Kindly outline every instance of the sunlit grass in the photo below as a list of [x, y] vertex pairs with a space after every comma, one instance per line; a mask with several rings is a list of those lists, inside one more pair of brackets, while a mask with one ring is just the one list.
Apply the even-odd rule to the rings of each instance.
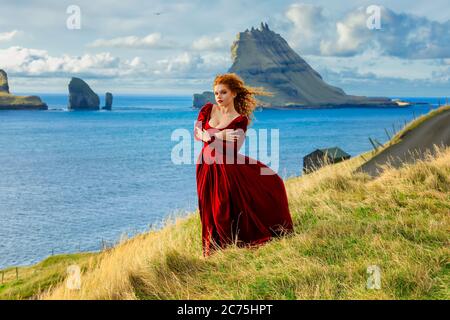
[[[376, 179], [354, 170], [364, 162], [361, 156], [333, 165], [327, 166], [306, 176], [289, 178], [285, 181], [295, 233], [287, 237], [273, 240], [258, 248], [248, 249], [231, 246], [206, 258], [202, 257], [200, 220], [198, 211], [184, 217], [173, 218], [162, 230], [153, 230], [124, 241], [111, 250], [103, 252], [83, 268], [81, 290], [70, 290], [64, 285], [62, 273], [38, 297], [44, 299], [449, 299], [450, 163], [450, 148], [437, 150], [435, 155], [398, 169], [388, 168]], [[381, 290], [366, 289], [367, 269], [372, 264], [381, 268]], [[39, 279], [33, 279], [35, 290]], [[371, 152], [364, 155], [366, 159], [371, 157]]]
[[[362, 160], [357, 159], [324, 168], [315, 173], [299, 178], [293, 178], [286, 181], [290, 207], [295, 225], [295, 235], [274, 240], [256, 249], [231, 247], [205, 259], [201, 256], [200, 221], [198, 212], [171, 222], [164, 229], [139, 236], [121, 244], [103, 256], [97, 267], [83, 274], [81, 291], [68, 290], [63, 286], [41, 297], [53, 299], [285, 299], [449, 299], [448, 258], [448, 240], [450, 204], [450, 149], [439, 151], [435, 157], [406, 166], [400, 170], [390, 169], [374, 180], [362, 173], [353, 173], [356, 164]], [[367, 269], [369, 265], [378, 265], [381, 269], [382, 286], [380, 290], [366, 289]]]
[[4, 283], [0, 282], [0, 299], [34, 299], [38, 293], [62, 282], [66, 278], [67, 272], [67, 267], [73, 264], [79, 265], [82, 271], [92, 267], [95, 263], [97, 254], [91, 253], [80, 253], [78, 254], [65, 254], [52, 256], [33, 266], [27, 267], [16, 267], [1, 270], [0, 275], [0, 279]]

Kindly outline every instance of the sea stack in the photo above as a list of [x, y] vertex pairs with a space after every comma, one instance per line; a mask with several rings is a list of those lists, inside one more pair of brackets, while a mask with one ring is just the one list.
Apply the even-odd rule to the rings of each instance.
[[105, 96], [105, 106], [101, 109], [106, 110], [111, 110], [112, 108], [113, 97], [112, 93], [108, 92], [107, 92]]
[[239, 33], [231, 48], [232, 65], [227, 72], [238, 74], [249, 86], [262, 87], [274, 95], [270, 97], [264, 96], [258, 96], [262, 107], [275, 108], [313, 108], [355, 106], [361, 107], [368, 106], [397, 106], [396, 103], [387, 98], [370, 98], [362, 96], [347, 95], [344, 91], [325, 82], [319, 73], [312, 68], [309, 64], [298, 55], [280, 35], [269, 29], [268, 24], [262, 23], [260, 29], [253, 28]]
[[99, 110], [100, 100], [98, 96], [89, 86], [86, 82], [79, 78], [73, 77], [70, 82], [68, 86], [69, 92], [69, 99], [68, 110]]
[[8, 77], [5, 71], [0, 69], [0, 110], [48, 110], [48, 106], [37, 96], [20, 96], [12, 95], [9, 90]]
[[193, 101], [193, 106], [196, 107], [200, 107], [204, 105], [209, 102], [214, 103], [215, 101], [215, 97], [213, 92], [209, 91], [205, 91], [201, 94], [194, 94]]
[[0, 93], [4, 93], [9, 94], [9, 87], [7, 74], [4, 70], [0, 70]]

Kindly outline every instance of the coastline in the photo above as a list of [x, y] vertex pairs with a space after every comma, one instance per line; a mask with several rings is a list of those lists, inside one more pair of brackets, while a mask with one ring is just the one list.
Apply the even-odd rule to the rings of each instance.
[[[0, 299], [9, 290], [17, 293], [16, 298], [38, 298], [41, 293], [41, 288], [45, 289], [62, 283], [66, 277], [67, 268], [75, 263], [85, 270], [93, 270], [101, 266], [100, 262], [104, 259], [109, 259], [114, 253], [121, 254], [129, 245], [138, 250], [144, 248], [140, 242], [161, 237], [167, 237], [167, 233], [175, 232], [173, 228], [187, 228], [198, 220], [197, 210], [183, 217], [178, 217], [174, 223], [169, 222], [161, 228], [138, 234], [131, 238], [97, 252], [83, 252], [50, 256], [36, 264], [30, 266], [12, 267], [0, 270], [3, 279], [6, 273], [5, 281], [0, 286]], [[302, 182], [307, 181], [309, 183], [321, 185], [325, 183], [326, 188], [336, 189], [336, 192], [345, 194], [353, 191], [346, 185], [352, 181], [364, 184], [366, 180], [357, 176], [351, 177], [352, 172], [361, 164], [381, 153], [390, 146], [397, 143], [406, 132], [410, 132], [429, 119], [444, 111], [449, 110], [450, 106], [446, 106], [433, 113], [428, 114], [411, 122], [402, 130], [379, 150], [366, 152], [348, 160], [334, 165], [327, 166], [309, 175], [297, 177], [290, 177], [285, 182], [291, 206], [297, 200], [294, 195], [304, 188]], [[418, 172], [415, 167], [435, 165], [419, 162], [402, 169], [391, 168], [388, 172], [388, 176], [383, 178], [385, 180], [389, 178], [398, 183], [398, 179], [406, 174], [407, 176], [402, 178], [405, 184], [409, 181], [408, 175]], [[438, 155], [444, 159], [434, 159], [435, 163], [446, 164], [446, 160], [450, 154], [448, 148], [442, 150]], [[334, 181], [333, 175], [339, 173], [347, 177], [348, 181], [343, 181], [336, 185], [327, 185]], [[365, 214], [361, 215], [357, 209], [357, 217], [363, 221], [367, 218]], [[271, 256], [269, 244], [258, 250], [268, 251]], [[306, 223], [301, 220], [296, 217], [297, 223]], [[442, 192], [441, 187], [436, 185], [436, 190]], [[348, 187], [338, 187], [342, 183]], [[415, 193], [417, 187], [411, 187]], [[433, 171], [422, 171], [431, 174]], [[286, 246], [286, 241], [280, 240]], [[364, 242], [364, 247], [370, 244]], [[195, 237], [196, 227], [194, 234], [190, 235]], [[347, 173], [342, 173], [343, 168]], [[405, 188], [401, 184], [399, 188]], [[277, 246], [276, 242], [271, 246]], [[386, 210], [391, 207], [387, 205]], [[284, 250], [289, 249], [283, 246]], [[421, 197], [426, 201], [426, 197]], [[437, 208], [441, 208], [439, 203]], [[409, 213], [414, 215], [414, 211]], [[376, 198], [372, 200], [377, 202]], [[372, 222], [376, 223], [377, 219]]]
[[[292, 172], [292, 170], [288, 170], [288, 174], [283, 174], [283, 171], [280, 170], [279, 174], [283, 179], [294, 177], [298, 177], [302, 176], [299, 174], [295, 174], [295, 176]], [[93, 246], [85, 245], [80, 246], [83, 248], [84, 246], [84, 250], [80, 252], [90, 252], [91, 247]], [[76, 253], [81, 251], [74, 250], [72, 251], [59, 251], [62, 253]], [[45, 247], [49, 249], [46, 252], [50, 253], [52, 248], [53, 247], [45, 245], [47, 246]], [[115, 238], [110, 238], [109, 239], [113, 241], [118, 239], [121, 236], [119, 235]], [[97, 248], [99, 247], [95, 244], [94, 244], [93, 248]], [[24, 266], [29, 266], [29, 264], [25, 264]], [[66, 97], [66, 96], [61, 94], [61, 96]], [[358, 156], [354, 153], [351, 153], [356, 155], [354, 156]], [[401, 109], [405, 109], [403, 108], [398, 108]], [[32, 116], [31, 114], [30, 112], [30, 116]], [[15, 264], [12, 266], [16, 266]], [[108, 239], [108, 238], [107, 236], [106, 239]], [[162, 214], [164, 213], [159, 213]], [[78, 239], [77, 242], [78, 244]], [[24, 264], [19, 264], [22, 265]]]
[[[403, 228], [395, 219], [397, 215], [389, 203], [377, 203], [378, 194], [371, 198], [375, 207], [383, 205], [383, 211], [375, 215], [370, 210], [371, 206], [366, 201], [364, 210], [356, 206], [346, 220], [339, 223], [340, 215], [334, 218], [327, 211], [319, 214], [321, 224], [305, 209], [320, 200], [315, 192], [300, 201], [304, 204], [299, 212], [293, 195], [320, 186], [329, 189], [328, 193], [337, 193], [334, 206], [342, 205], [339, 194], [346, 195], [353, 194], [352, 190], [339, 184], [349, 185], [365, 182], [356, 176], [345, 181], [335, 180], [334, 175], [347, 177], [350, 168], [363, 162], [362, 156], [370, 157], [370, 152], [349, 160], [352, 164], [346, 162], [327, 167], [307, 177], [288, 179], [286, 185], [297, 226], [296, 235], [273, 241], [255, 250], [232, 248], [207, 260], [198, 257], [198, 212], [194, 212], [165, 226], [161, 229], [138, 235], [123, 242], [112, 248], [100, 252], [59, 255], [52, 256], [30, 267], [19, 268], [19, 278], [15, 279], [16, 271], [9, 267], [6, 284], [0, 285], [0, 299], [125, 299], [130, 293], [122, 292], [121, 283], [131, 275], [138, 278], [140, 262], [133, 262], [139, 255], [145, 261], [145, 256], [156, 250], [154, 257], [155, 261], [149, 261], [148, 273], [155, 269], [170, 279], [169, 283], [176, 282], [177, 277], [185, 277], [186, 271], [200, 273], [200, 278], [188, 277], [185, 281], [200, 281], [203, 285], [216, 287], [214, 279], [222, 273], [213, 266], [219, 264], [227, 275], [231, 266], [234, 270], [233, 277], [222, 274], [223, 286], [213, 290], [221, 292], [226, 288], [234, 292], [243, 286], [253, 288], [248, 295], [238, 296], [242, 299], [262, 299], [266, 293], [260, 292], [252, 286], [252, 274], [258, 274], [268, 268], [280, 271], [279, 263], [273, 264], [273, 255], [288, 255], [293, 261], [281, 260], [287, 271], [291, 280], [303, 281], [301, 274], [295, 273], [300, 258], [307, 273], [306, 283], [313, 281], [322, 286], [331, 286], [321, 281], [323, 277], [334, 279], [340, 262], [352, 258], [349, 262], [352, 266], [345, 276], [346, 264], [340, 270], [339, 281], [332, 283], [338, 290], [341, 280], [354, 289], [338, 297], [331, 292], [320, 297], [328, 299], [380, 298], [385, 299], [415, 299], [419, 298], [444, 299], [446, 294], [434, 287], [427, 289], [429, 284], [438, 281], [433, 278], [425, 279], [420, 275], [414, 278], [416, 268], [432, 268], [437, 278], [442, 280], [442, 271], [436, 263], [430, 263], [429, 254], [445, 254], [435, 241], [444, 241], [441, 229], [432, 231], [427, 226], [428, 217], [422, 217], [421, 231], [433, 232], [429, 241], [436, 244], [431, 247], [420, 237], [411, 248], [407, 242], [398, 243], [397, 238], [379, 238], [379, 232], [383, 235], [390, 230], [386, 224]], [[443, 166], [450, 155], [448, 149], [441, 154], [444, 158], [434, 160], [432, 164], [420, 163], [408, 168], [392, 171], [366, 193], [369, 198], [371, 191], [382, 189], [380, 184], [397, 182], [402, 190], [417, 166], [432, 167], [439, 163]], [[385, 279], [383, 289], [376, 292], [359, 291], [360, 282], [364, 281], [365, 267], [369, 261], [381, 265]], [[74, 264], [78, 265], [84, 273], [81, 291], [64, 289], [64, 282], [67, 278], [67, 268]], [[173, 292], [174, 296], [165, 295], [179, 287], [175, 283], [173, 288], [155, 287], [161, 288], [160, 292], [145, 291], [143, 287], [136, 292], [134, 299], [172, 299], [180, 293]], [[415, 291], [403, 291], [400, 283], [398, 288], [392, 288], [408, 269], [411, 284], [427, 282], [415, 296]], [[195, 291], [195, 284], [189, 299], [209, 299], [218, 297]], [[264, 297], [272, 299], [289, 299], [290, 295], [284, 295], [282, 290], [277, 294]], [[433, 219], [439, 219], [438, 210], [443, 203], [434, 203]], [[413, 206], [401, 215], [403, 219], [414, 216]], [[242, 282], [238, 289], [232, 286], [234, 277], [239, 275]], [[381, 259], [373, 256], [374, 250], [383, 256], [394, 257], [398, 259]], [[265, 268], [256, 270], [250, 269], [255, 260]], [[314, 299], [314, 293], [302, 290], [304, 298]], [[102, 281], [97, 293], [93, 290], [92, 282]], [[336, 231], [324, 237], [322, 233], [330, 228]], [[362, 232], [361, 227], [365, 230], [359, 241], [353, 237]], [[337, 248], [332, 245], [335, 241], [346, 246]], [[360, 253], [360, 249], [370, 247], [369, 253]], [[349, 197], [344, 204], [344, 209], [352, 203]], [[167, 241], [178, 239], [172, 248]], [[318, 266], [314, 259], [325, 259]], [[419, 192], [415, 186], [410, 192]], [[427, 197], [418, 197], [427, 203]], [[314, 247], [309, 246], [308, 241], [313, 241]], [[231, 299], [232, 292], [224, 296]], [[381, 191], [384, 196], [391, 194]], [[52, 292], [44, 292], [52, 287]], [[419, 243], [425, 248], [420, 250]], [[310, 186], [303, 185], [307, 181]], [[400, 269], [402, 273], [395, 273]]]

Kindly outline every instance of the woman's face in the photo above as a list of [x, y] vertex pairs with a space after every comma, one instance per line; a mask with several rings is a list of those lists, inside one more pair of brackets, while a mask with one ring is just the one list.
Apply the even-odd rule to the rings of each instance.
[[214, 91], [215, 99], [218, 105], [222, 106], [226, 106], [233, 103], [236, 95], [229, 89], [227, 85], [223, 84], [219, 84], [214, 87]]

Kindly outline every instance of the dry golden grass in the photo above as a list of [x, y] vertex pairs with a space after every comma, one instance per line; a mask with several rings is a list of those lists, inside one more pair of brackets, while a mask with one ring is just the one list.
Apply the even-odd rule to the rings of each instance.
[[79, 266], [82, 270], [92, 269], [101, 256], [95, 253], [80, 253], [76, 254], [64, 254], [51, 256], [33, 266], [17, 267], [8, 268], [0, 271], [0, 276], [2, 279], [0, 283], [0, 300], [9, 299], [35, 299], [40, 292], [49, 288], [56, 283], [61, 283], [66, 278], [66, 271], [69, 266], [75, 264]]
[[[256, 249], [245, 249], [232, 246], [205, 259], [201, 253], [201, 227], [198, 211], [187, 216], [171, 219], [163, 229], [151, 231], [122, 242], [115, 247], [95, 255], [95, 263], [83, 261], [81, 290], [68, 290], [64, 282], [64, 270], [52, 274], [52, 282], [46, 276], [46, 286], [40, 286], [40, 279], [30, 278], [36, 284], [23, 295], [19, 283], [14, 295], [10, 294], [5, 297], [25, 298], [40, 292], [40, 299], [450, 299], [449, 250], [450, 210], [450, 148], [438, 150], [436, 154], [414, 164], [409, 164], [400, 169], [388, 168], [376, 180], [363, 173], [354, 173], [356, 168], [372, 156], [370, 152], [335, 165], [327, 166], [311, 174], [290, 178], [285, 182], [296, 233], [287, 237], [276, 239]], [[367, 268], [370, 264], [381, 267], [381, 290], [366, 289]], [[13, 289], [0, 287], [0, 298], [5, 298], [4, 291]], [[38, 285], [46, 291], [37, 290]]]
[[[82, 287], [80, 291], [69, 290], [62, 285], [42, 295], [43, 299], [449, 299], [448, 246], [450, 202], [450, 149], [438, 151], [437, 156], [397, 170], [388, 168], [377, 180], [353, 171], [362, 161], [360, 157], [335, 165], [326, 167], [312, 174], [287, 180], [286, 184], [291, 212], [295, 223], [295, 235], [274, 240], [256, 249], [245, 249], [232, 246], [205, 259], [201, 255], [200, 223], [198, 211], [184, 218], [177, 218], [160, 231], [153, 231], [126, 241], [104, 254], [98, 266], [82, 274]], [[366, 270], [369, 265], [378, 265], [382, 271], [382, 290], [367, 290], [366, 285], [367, 277]]]
[[41, 104], [41, 103], [36, 97], [30, 96], [18, 96], [10, 94], [4, 92], [0, 92], [0, 104], [8, 105], [12, 106], [29, 105]]

